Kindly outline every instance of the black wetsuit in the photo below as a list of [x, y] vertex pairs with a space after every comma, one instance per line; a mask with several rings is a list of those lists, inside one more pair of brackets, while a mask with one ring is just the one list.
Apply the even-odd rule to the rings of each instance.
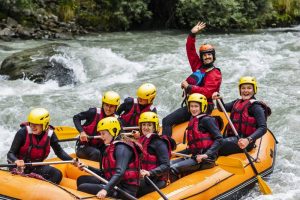
[[[105, 148], [105, 145], [95, 146], [91, 146], [87, 144], [80, 144], [79, 141], [76, 145], [76, 153], [77, 157], [85, 159], [94, 160], [92, 161], [100, 162], [98, 161], [101, 160], [102, 151], [103, 152]], [[82, 132], [83, 131], [83, 127], [82, 126], [86, 126], [92, 123], [97, 113], [97, 109], [95, 108], [90, 108], [89, 110], [82, 112], [79, 113], [73, 116], [73, 121], [76, 128], [79, 132]], [[82, 125], [81, 125], [81, 121], [84, 120], [85, 120], [84, 124]], [[105, 112], [103, 110], [103, 108], [101, 112]]]
[[[121, 115], [127, 113], [131, 110], [133, 105], [134, 105], [134, 99], [130, 97], [127, 97], [124, 101], [118, 108], [116, 112], [116, 114], [120, 116]], [[119, 118], [119, 122], [120, 120], [122, 127], [127, 126], [127, 125], [122, 118]], [[149, 105], [140, 105], [139, 103], [139, 107], [141, 111], [142, 110]], [[154, 107], [152, 111], [153, 112], [157, 113], [157, 109]]]
[[[169, 173], [170, 165], [170, 160], [168, 152], [168, 147], [167, 145], [162, 139], [158, 138], [154, 138], [149, 145], [147, 150], [150, 154], [155, 155], [157, 155], [157, 159], [158, 163], [156, 168], [149, 171], [150, 173], [150, 177], [149, 177], [155, 184], [158, 188], [164, 188], [166, 185], [166, 181], [162, 180], [159, 179], [160, 176], [165, 175], [167, 174], [165, 173]], [[149, 183], [144, 179], [142, 179], [141, 182], [138, 193], [138, 197], [142, 196], [155, 190], [151, 184]]]
[[[171, 171], [172, 171], [171, 175], [175, 175], [172, 177], [172, 181], [178, 179], [178, 174], [189, 174], [196, 171], [205, 169], [210, 168], [214, 166], [214, 160], [216, 159], [218, 152], [218, 150], [222, 147], [223, 143], [223, 138], [218, 127], [214, 118], [210, 117], [204, 117], [199, 119], [199, 128], [204, 129], [206, 133], [207, 132], [211, 134], [212, 138], [214, 141], [212, 145], [206, 152], [202, 152], [202, 154], [206, 154], [209, 158], [207, 160], [203, 160], [201, 163], [197, 163], [196, 159], [194, 154], [192, 158], [185, 159], [185, 158], [174, 160], [171, 163]], [[180, 152], [181, 153], [185, 154], [189, 154], [191, 153], [189, 149], [187, 149]]]
[[[128, 166], [128, 165], [132, 160], [134, 156], [133, 152], [131, 148], [125, 144], [121, 143], [117, 143], [116, 145], [115, 152], [116, 166], [116, 170], [115, 168], [116, 173], [114, 174], [106, 185], [104, 184], [99, 180], [92, 176], [80, 176], [77, 180], [77, 184], [78, 190], [91, 194], [95, 194], [96, 195], [101, 189], [105, 189], [108, 193], [108, 197], [109, 196], [116, 198], [126, 199], [127, 198], [118, 193], [114, 190], [114, 186], [117, 186], [123, 190], [134, 196], [136, 196], [136, 194], [138, 189], [139, 188], [132, 185], [128, 185], [128, 184], [122, 182], [122, 178]], [[87, 167], [91, 170], [103, 177], [102, 170], [91, 167]]]
[[[265, 112], [263, 106], [257, 103], [253, 103], [249, 108], [249, 115], [253, 116], [255, 118], [256, 122], [256, 131], [252, 134], [251, 135], [252, 140], [253, 138], [253, 142], [248, 145], [246, 149], [249, 151], [253, 148], [256, 140], [261, 137], [265, 134], [267, 130], [267, 126]], [[219, 151], [219, 155], [228, 155], [236, 153], [240, 153], [244, 151], [238, 147], [238, 140], [236, 136], [230, 136], [232, 137], [228, 137], [224, 138], [224, 143], [222, 147]], [[232, 110], [234, 103], [238, 100], [236, 100], [229, 103], [225, 104], [224, 105], [226, 111], [229, 112]], [[219, 106], [218, 104], [218, 109], [220, 110]]]
[[[39, 174], [45, 178], [46, 179], [54, 183], [60, 183], [60, 182], [62, 178], [62, 173], [57, 169], [53, 167], [49, 166], [45, 166], [26, 167], [25, 169], [25, 173], [29, 173], [31, 172]], [[9, 151], [7, 155], [8, 162], [13, 163], [18, 159], [16, 155], [19, 153], [21, 147], [25, 144], [26, 136], [26, 127], [24, 126], [17, 132], [14, 138], [13, 142]], [[71, 158], [62, 148], [58, 142], [58, 139], [55, 133], [53, 133], [50, 139], [50, 145], [57, 156], [59, 158], [62, 160], [72, 160], [72, 156]], [[41, 139], [45, 133], [40, 134], [42, 135], [36, 135], [37, 140]], [[31, 162], [28, 160], [24, 161], [27, 162]]]

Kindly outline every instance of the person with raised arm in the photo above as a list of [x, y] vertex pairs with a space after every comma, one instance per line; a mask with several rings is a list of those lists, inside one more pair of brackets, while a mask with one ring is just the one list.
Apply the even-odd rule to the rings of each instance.
[[[215, 48], [210, 44], [202, 44], [199, 49], [199, 56], [197, 53], [195, 46], [196, 39], [196, 35], [202, 31], [206, 26], [206, 24], [202, 22], [198, 22], [191, 30], [191, 32], [188, 36], [186, 44], [186, 51], [187, 55], [193, 74], [189, 76], [186, 80], [182, 81], [181, 87], [184, 91], [186, 100], [192, 93], [200, 93], [207, 97], [208, 103], [207, 114], [211, 113], [214, 107], [212, 99], [212, 93], [219, 91], [221, 84], [222, 80], [222, 76], [221, 72], [219, 68], [215, 67], [214, 63], [216, 58]], [[172, 113], [166, 116], [162, 121], [163, 133], [171, 137], [172, 135], [172, 128], [173, 126], [184, 122], [190, 119], [191, 115], [186, 104], [185, 106], [181, 105], [183, 106]]]

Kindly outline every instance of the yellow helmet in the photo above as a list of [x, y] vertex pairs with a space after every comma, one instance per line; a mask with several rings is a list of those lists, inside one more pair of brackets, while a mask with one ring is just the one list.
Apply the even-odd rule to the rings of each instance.
[[102, 103], [106, 103], [107, 104], [119, 106], [120, 102], [120, 98], [119, 94], [113, 91], [108, 91], [106, 92], [105, 92], [102, 98]]
[[255, 95], [257, 92], [257, 82], [255, 77], [245, 76], [243, 77], [241, 77], [239, 81], [239, 91], [240, 93], [240, 88], [242, 84], [251, 84], [253, 85], [254, 93]]
[[137, 96], [142, 99], [146, 99], [148, 100], [148, 104], [151, 104], [153, 101], [156, 95], [156, 88], [153, 84], [149, 83], [144, 83], [146, 84], [143, 84], [138, 88], [137, 92]]
[[115, 117], [106, 117], [99, 121], [97, 125], [97, 132], [101, 131], [106, 130], [110, 133], [111, 136], [115, 137], [119, 135], [121, 128], [120, 124], [117, 118]]
[[198, 93], [194, 93], [190, 95], [188, 99], [188, 103], [192, 102], [196, 102], [200, 103], [200, 105], [201, 113], [205, 113], [207, 109], [208, 105], [207, 98], [202, 94]]
[[158, 133], [159, 129], [159, 119], [156, 113], [152, 112], [143, 112], [140, 116], [139, 120], [138, 124], [139, 122], [139, 126], [141, 126], [141, 123], [146, 122], [151, 122], [155, 123], [155, 129]]
[[43, 125], [43, 131], [47, 129], [50, 121], [50, 116], [49, 111], [43, 108], [36, 108], [32, 110], [31, 111], [28, 116], [28, 122], [31, 123], [35, 124], [39, 124]]

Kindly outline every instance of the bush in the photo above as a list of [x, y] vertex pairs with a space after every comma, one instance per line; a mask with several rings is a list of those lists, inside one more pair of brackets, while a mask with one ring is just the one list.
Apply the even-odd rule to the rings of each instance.
[[60, 0], [59, 3], [59, 12], [58, 14], [60, 19], [61, 19], [66, 22], [67, 22], [74, 19], [75, 18], [76, 10], [77, 6], [78, 8], [78, 2], [75, 0]]
[[184, 27], [189, 28], [195, 25], [199, 21], [203, 21], [207, 23], [211, 29], [226, 31], [230, 29], [250, 29], [258, 27], [260, 23], [258, 20], [263, 13], [268, 9], [268, 5], [267, 1], [263, 0], [212, 0], [208, 1], [204, 0], [180, 0], [177, 6], [176, 10], [176, 14], [179, 24]]
[[285, 26], [293, 24], [299, 23], [300, 17], [300, 1], [298, 0], [274, 0], [272, 1], [274, 10], [272, 17], [273, 17], [271, 21], [270, 19], [270, 23], [272, 23], [278, 26]]

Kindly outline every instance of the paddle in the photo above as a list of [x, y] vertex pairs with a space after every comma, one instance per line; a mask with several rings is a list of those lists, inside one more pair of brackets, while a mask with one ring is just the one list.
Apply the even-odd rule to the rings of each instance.
[[[69, 160], [65, 161], [61, 161], [45, 162], [36, 162], [28, 163], [24, 163], [26, 167], [27, 166], [38, 166], [47, 165], [62, 164], [74, 163], [74, 161], [72, 160]], [[17, 167], [17, 165], [13, 163], [11, 164], [0, 164], [0, 167]]]
[[[272, 192], [270, 188], [267, 184], [261, 177], [258, 172], [249, 154], [246, 150], [247, 149], [243, 149], [244, 152], [251, 166], [251, 167], [255, 174], [259, 184], [260, 191], [264, 194], [272, 194]], [[224, 113], [227, 119], [229, 124], [237, 138], [240, 139], [240, 137], [237, 132], [232, 122], [221, 101], [219, 100], [221, 99], [217, 99], [217, 101], [219, 105]]]
[[240, 175], [245, 174], [245, 170], [242, 162], [238, 159], [229, 157], [221, 156], [216, 160], [216, 164], [218, 165], [225, 170], [231, 173]]
[[[75, 127], [67, 126], [56, 126], [55, 128], [55, 132], [59, 140], [62, 140], [75, 138], [80, 134], [76, 128]], [[126, 130], [136, 130], [140, 128], [137, 126], [133, 126], [135, 127], [124, 127], [121, 129]], [[69, 140], [72, 141], [74, 140]]]
[[[57, 142], [64, 142], [71, 141], [75, 141], [79, 140], [79, 137], [74, 137], [76, 138], [72, 138], [62, 139]], [[101, 139], [101, 136], [89, 136], [86, 138], [91, 139]], [[130, 132], [126, 133], [121, 133], [121, 134], [126, 136], [130, 136], [133, 134]]]
[[193, 156], [189, 155], [176, 152], [172, 152], [172, 155], [179, 156], [187, 158], [191, 158]]
[[[58, 141], [60, 142], [75, 141], [79, 140], [79, 137], [76, 137], [74, 138], [62, 139]], [[101, 136], [89, 136], [86, 138], [91, 139], [101, 139]]]
[[55, 133], [59, 140], [61, 140], [73, 138], [77, 137], [79, 134], [78, 130], [74, 127], [68, 126], [56, 126], [54, 132], [55, 130]]
[[[189, 155], [176, 152], [172, 152], [172, 155], [179, 156], [187, 158], [192, 158], [192, 159], [196, 160], [196, 155]], [[207, 158], [204, 158], [201, 160], [209, 163], [214, 163], [215, 161], [211, 159]]]
[[[87, 168], [88, 167], [83, 167], [82, 169], [88, 173], [92, 175], [98, 179], [102, 182], [106, 184], [109, 182], [103, 178]], [[133, 200], [137, 200], [137, 198], [136, 198], [130, 194], [116, 186], [114, 186], [114, 189], [120, 193], [128, 198], [128, 199]]]
[[153, 187], [160, 195], [164, 200], [168, 200], [168, 199], [161, 191], [155, 184], [148, 176], [144, 176], [144, 177]]

